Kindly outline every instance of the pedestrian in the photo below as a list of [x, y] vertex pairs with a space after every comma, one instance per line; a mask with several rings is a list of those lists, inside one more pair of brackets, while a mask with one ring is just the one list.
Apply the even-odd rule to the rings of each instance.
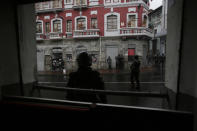
[[[78, 70], [75, 72], [69, 74], [69, 79], [67, 85], [69, 87], [74, 88], [87, 89], [91, 89], [104, 90], [104, 83], [101, 77], [99, 72], [92, 70], [91, 65], [92, 65], [92, 61], [91, 56], [89, 56], [86, 52], [82, 52], [84, 53], [79, 54], [77, 58]], [[69, 100], [77, 101], [90, 102], [96, 103], [98, 102], [102, 103], [106, 103], [106, 96], [104, 95], [93, 94], [80, 92], [67, 91], [67, 96], [65, 97]]]
[[130, 67], [131, 73], [130, 80], [131, 82], [131, 86], [134, 87], [135, 87], [134, 81], [135, 81], [137, 86], [136, 85], [136, 89], [138, 89], [139, 91], [140, 87], [139, 77], [140, 75], [140, 63], [139, 58], [136, 54], [136, 56], [134, 56], [134, 61], [131, 65]]
[[124, 66], [124, 58], [122, 54], [121, 54], [119, 59], [120, 63], [120, 70], [123, 70]]
[[110, 69], [112, 69], [111, 64], [112, 64], [112, 60], [110, 56], [108, 56], [107, 61], [108, 65], [108, 69], [112, 70]]

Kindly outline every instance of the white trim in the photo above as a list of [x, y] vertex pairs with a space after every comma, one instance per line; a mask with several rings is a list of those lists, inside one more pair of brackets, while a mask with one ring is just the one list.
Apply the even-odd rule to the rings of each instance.
[[92, 10], [90, 13], [90, 15], [97, 15], [98, 13], [98, 11], [96, 10]]
[[118, 1], [120, 2], [114, 2], [114, 0], [110, 0], [111, 2], [110, 3], [106, 3], [106, 0], [102, 0], [104, 1], [104, 6], [111, 5], [109, 6], [114, 5], [120, 5], [121, 4], [121, 0]]
[[37, 23], [41, 22], [42, 26], [42, 32], [40, 33], [35, 33], [38, 34], [43, 34], [44, 29], [43, 25], [43, 21], [41, 20], [36, 20], [36, 26], [37, 24]]
[[143, 13], [142, 16], [142, 23], [144, 20], [144, 16], [146, 16], [147, 18], [147, 22], [145, 28], [148, 28], [149, 20], [148, 21], [148, 15], [145, 13]]
[[80, 18], [85, 18], [85, 23], [86, 25], [85, 30], [87, 30], [87, 16], [79, 16], [75, 17], [75, 31], [77, 31], [77, 19]]
[[142, 7], [143, 6], [145, 9], [149, 10], [149, 6], [144, 3], [143, 1], [135, 2], [136, 1], [132, 2], [127, 2], [123, 3], [125, 2], [121, 3], [122, 2], [116, 3], [111, 2], [109, 3], [105, 3], [105, 0], [104, 1], [104, 5], [106, 8], [115, 7], [132, 7], [130, 6], [134, 7], [139, 5], [140, 3]]
[[58, 20], [60, 20], [61, 26], [61, 34], [62, 32], [62, 19], [60, 18], [55, 18], [51, 20], [51, 33], [55, 33], [53, 31], [53, 21]]
[[67, 12], [65, 16], [68, 17], [72, 17], [72, 12], [68, 13]]
[[[110, 12], [112, 13], [108, 13], [104, 15], [104, 36], [118, 36], [119, 35], [120, 25], [120, 14], [115, 12]], [[117, 29], [113, 30], [107, 30], [107, 17], [111, 15], [116, 15], [117, 17]]]
[[138, 27], [138, 14], [136, 13], [127, 13], [127, 21], [126, 19], [127, 24], [126, 22], [126, 27], [128, 27], [129, 14], [130, 15], [135, 15], [136, 16], [135, 27]]
[[66, 9], [74, 7], [73, 6], [73, 0], [71, 0], [71, 3], [66, 3], [66, 0], [64, 0], [64, 8]]
[[128, 7], [128, 12], [136, 12], [137, 8], [138, 7]]

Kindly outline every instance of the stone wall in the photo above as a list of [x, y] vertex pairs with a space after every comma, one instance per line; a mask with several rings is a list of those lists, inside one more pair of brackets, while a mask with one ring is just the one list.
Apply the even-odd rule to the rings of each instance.
[[[61, 47], [63, 51], [63, 59], [65, 63], [65, 68], [68, 70], [75, 70], [77, 67], [76, 62], [76, 58], [80, 51], [86, 51], [90, 54], [96, 54], [97, 61], [92, 63], [92, 67], [95, 69], [107, 69], [108, 67], [106, 61], [107, 57], [106, 55], [106, 51], [108, 46], [114, 46], [118, 48], [118, 50], [117, 54], [122, 54], [124, 57], [124, 69], [128, 69], [128, 48], [130, 44], [131, 44], [135, 45], [136, 51], [136, 55], [139, 55], [142, 62], [142, 65], [146, 65], [146, 60], [145, 60], [148, 47], [148, 40], [142, 40], [130, 39], [122, 40], [121, 38], [117, 37], [101, 37], [103, 38], [93, 39], [71, 39], [57, 40], [53, 41], [51, 40], [47, 40], [37, 43], [37, 51], [41, 52], [45, 55], [53, 55], [52, 49], [55, 47]], [[72, 54], [72, 60], [70, 61], [67, 60], [67, 54]], [[42, 63], [39, 61], [43, 60], [38, 58], [38, 63]]]

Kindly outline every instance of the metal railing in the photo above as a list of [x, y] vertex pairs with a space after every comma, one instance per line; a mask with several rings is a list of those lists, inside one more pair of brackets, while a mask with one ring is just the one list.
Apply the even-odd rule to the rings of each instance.
[[36, 34], [36, 40], [44, 40], [45, 39], [45, 35], [43, 34]]
[[34, 85], [39, 89], [46, 89], [53, 90], [66, 91], [70, 91], [81, 92], [89, 94], [96, 94], [111, 95], [115, 95], [128, 96], [132, 96], [147, 97], [162, 98], [168, 98], [168, 94], [157, 92], [146, 92], [130, 91], [120, 91], [104, 90], [88, 89], [73, 88], [65, 87], [50, 86], [40, 85]]
[[100, 29], [89, 29], [87, 30], [75, 30], [73, 34], [73, 37], [76, 38], [92, 37], [99, 37], [100, 35]]
[[54, 32], [49, 34], [49, 39], [62, 39], [63, 37], [63, 33], [58, 32]]
[[127, 27], [125, 28], [121, 28], [120, 31], [120, 35], [123, 36], [137, 36], [144, 35], [149, 37], [153, 37], [153, 33], [151, 29], [147, 28], [140, 27], [136, 28]]

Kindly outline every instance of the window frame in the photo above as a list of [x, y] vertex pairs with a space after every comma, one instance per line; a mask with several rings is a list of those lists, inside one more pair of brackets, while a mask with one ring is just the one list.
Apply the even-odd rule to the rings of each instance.
[[[127, 28], [137, 28], [138, 26], [138, 14], [136, 13], [127, 13]], [[135, 15], [135, 20], [136, 18], [135, 23], [135, 27], [129, 27], [128, 24], [129, 20], [129, 16], [132, 16], [130, 15]]]
[[[62, 19], [58, 18], [55, 18], [51, 20], [51, 33], [62, 33]], [[53, 22], [57, 20], [61, 21], [60, 22], [60, 29], [61, 27], [60, 32], [54, 32], [54, 27], [52, 26], [54, 26]]]
[[[36, 34], [43, 34], [43, 21], [41, 20], [36, 20]], [[37, 24], [40, 23], [41, 23], [41, 32], [39, 33], [37, 33]]]
[[[142, 16], [142, 27], [144, 27], [148, 28], [148, 24], [149, 24], [148, 20], [148, 18], [149, 20], [148, 15], [144, 14]], [[143, 26], [144, 19], [145, 15], [147, 17], [146, 24], [146, 26]]]
[[[113, 14], [112, 15], [107, 16], [107, 20], [106, 21], [107, 23], [106, 24], [107, 24], [107, 30], [109, 31], [109, 30], [118, 30], [118, 16]], [[116, 17], [116, 22], [113, 22], [114, 19], [112, 19], [112, 23], [109, 24], [108, 20], [109, 20], [109, 18], [110, 16], [115, 16]], [[112, 23], [116, 23], [116, 28], [111, 28], [110, 29], [108, 28], [109, 27], [109, 25], [111, 26], [114, 26], [114, 25], [112, 25]], [[109, 25], [108, 25], [109, 24]]]
[[[73, 31], [72, 28], [72, 20], [68, 20], [66, 22], [66, 32], [71, 33]], [[68, 26], [68, 23], [69, 22], [71, 21], [71, 31], [68, 31], [68, 27], [70, 28], [70, 26]]]
[[77, 20], [80, 18], [84, 18], [85, 20], [85, 29], [82, 30], [86, 30], [87, 30], [87, 17], [85, 16], [79, 16], [75, 17], [75, 30], [79, 31], [82, 31], [80, 30], [78, 30], [77, 25]]
[[[50, 22], [49, 22], [45, 22], [45, 32], [46, 34], [50, 33]], [[47, 33], [47, 30], [47, 23], [49, 24], [49, 29]]]
[[[93, 29], [98, 29], [98, 19], [96, 17], [92, 17], [90, 22], [91, 22], [90, 28]], [[97, 27], [93, 28], [93, 21], [91, 20], [96, 20], [96, 26]], [[95, 23], [94, 22], [94, 24], [95, 24]]]

